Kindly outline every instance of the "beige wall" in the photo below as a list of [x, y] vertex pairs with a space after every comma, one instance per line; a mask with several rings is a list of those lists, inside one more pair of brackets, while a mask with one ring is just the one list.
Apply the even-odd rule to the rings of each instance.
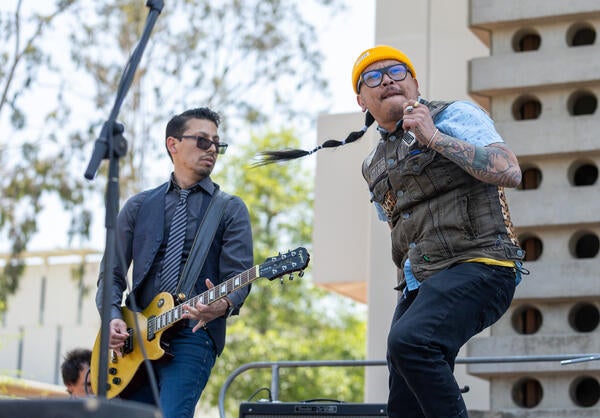
[[[92, 302], [95, 294], [99, 255], [67, 257], [47, 256], [52, 253], [38, 253], [43, 256], [32, 258], [16, 294], [10, 298], [8, 309], [3, 318], [0, 327], [0, 375], [16, 377], [37, 381], [55, 384], [62, 386], [60, 367], [66, 353], [73, 348], [82, 347], [92, 348], [100, 324], [98, 312]], [[85, 256], [86, 264], [84, 277], [81, 283], [72, 276], [71, 270], [81, 259]]]

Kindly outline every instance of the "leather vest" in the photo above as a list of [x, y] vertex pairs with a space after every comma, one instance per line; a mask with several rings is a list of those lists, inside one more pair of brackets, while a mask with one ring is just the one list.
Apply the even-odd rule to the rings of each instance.
[[[363, 175], [368, 184], [373, 200], [381, 206], [386, 214], [391, 228], [392, 256], [394, 262], [400, 271], [400, 288], [404, 287], [403, 268], [406, 258], [410, 259], [412, 270], [417, 280], [422, 281], [439, 271], [459, 262], [482, 257], [498, 260], [522, 260], [525, 253], [519, 246], [512, 224], [503, 188], [482, 182], [472, 177], [452, 161], [418, 143], [410, 133], [403, 131], [399, 122], [396, 132], [382, 134], [382, 138], [363, 163]], [[427, 104], [434, 119], [451, 103], [445, 102], [431, 102]]]

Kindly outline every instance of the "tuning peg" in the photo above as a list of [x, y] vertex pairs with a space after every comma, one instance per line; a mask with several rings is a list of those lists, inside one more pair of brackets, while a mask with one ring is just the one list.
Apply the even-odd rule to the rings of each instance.
[[289, 279], [291, 282], [294, 278], [294, 276], [291, 272], [289, 275]]
[[304, 275], [304, 270], [300, 270], [298, 274], [301, 279]]

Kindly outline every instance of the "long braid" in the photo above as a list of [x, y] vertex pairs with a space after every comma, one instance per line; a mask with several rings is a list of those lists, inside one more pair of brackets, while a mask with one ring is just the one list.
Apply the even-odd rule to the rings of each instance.
[[310, 155], [318, 151], [323, 148], [334, 148], [354, 142], [362, 137], [375, 120], [368, 110], [365, 116], [365, 123], [361, 130], [352, 132], [343, 141], [333, 140], [327, 140], [323, 143], [310, 151], [296, 149], [260, 152], [257, 157], [259, 161], [251, 165], [258, 167], [274, 163], [284, 162]]

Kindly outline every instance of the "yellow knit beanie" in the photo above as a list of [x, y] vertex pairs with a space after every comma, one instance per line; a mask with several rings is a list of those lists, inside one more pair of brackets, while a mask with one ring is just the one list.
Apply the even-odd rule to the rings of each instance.
[[390, 59], [397, 60], [405, 64], [410, 72], [413, 78], [416, 78], [416, 72], [412, 63], [408, 57], [401, 51], [386, 45], [380, 45], [369, 49], [360, 54], [354, 64], [352, 71], [352, 82], [355, 93], [358, 94], [358, 82], [360, 76], [366, 67], [375, 62]]

